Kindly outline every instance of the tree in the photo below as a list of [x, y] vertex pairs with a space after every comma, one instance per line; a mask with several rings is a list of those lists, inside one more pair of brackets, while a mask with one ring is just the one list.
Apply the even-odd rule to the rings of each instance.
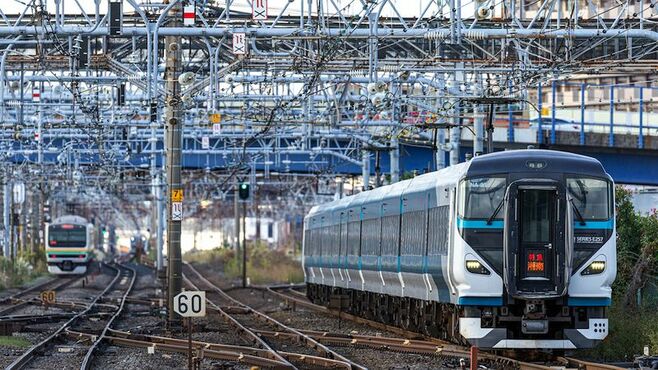
[[621, 187], [617, 187], [616, 191], [617, 229], [618, 272], [613, 292], [623, 297], [623, 306], [631, 308], [636, 308], [636, 297], [639, 290], [646, 284], [650, 272], [657, 262], [658, 244], [658, 219], [655, 215], [643, 216], [636, 213], [632, 205], [630, 192]]

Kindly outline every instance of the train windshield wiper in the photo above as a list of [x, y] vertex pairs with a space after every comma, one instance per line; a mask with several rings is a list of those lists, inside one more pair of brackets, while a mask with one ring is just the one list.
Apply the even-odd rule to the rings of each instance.
[[487, 219], [486, 223], [487, 225], [491, 225], [493, 220], [497, 215], [501, 209], [503, 205], [504, 201], [504, 198], [503, 198], [498, 205], [491, 216]]
[[586, 225], [586, 223], [580, 211], [573, 201], [573, 198], [570, 198], [569, 201], [571, 204], [574, 210], [579, 221], [580, 225]]

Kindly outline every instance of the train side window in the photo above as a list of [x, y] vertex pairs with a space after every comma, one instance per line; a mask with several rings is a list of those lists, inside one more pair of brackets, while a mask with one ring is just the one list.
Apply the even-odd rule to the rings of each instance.
[[347, 243], [348, 251], [348, 255], [352, 255], [355, 256], [359, 254], [360, 242], [361, 222], [358, 220], [355, 221], [353, 220], [348, 223], [348, 245]]
[[378, 218], [373, 219], [363, 220], [362, 225], [362, 255], [379, 255], [379, 239], [380, 219]]
[[425, 237], [426, 227], [426, 215], [425, 210], [419, 210], [417, 211], [407, 212], [402, 215], [402, 233], [403, 234], [401, 255], [424, 255], [426, 239]]
[[567, 189], [573, 205], [579, 212], [585, 221], [590, 220], [607, 220], [611, 218], [612, 212], [612, 186], [610, 182], [602, 179], [586, 178], [567, 178]]
[[428, 255], [446, 255], [447, 253], [449, 222], [449, 205], [434, 207], [429, 210], [429, 230], [431, 230], [428, 237]]
[[[487, 219], [493, 215], [500, 204], [504, 199], [506, 187], [506, 179], [502, 177], [483, 177], [481, 178], [471, 178], [462, 180], [459, 186], [459, 195], [458, 210], [459, 216], [465, 219]], [[499, 211], [494, 219], [502, 219], [504, 213]]]
[[390, 215], [382, 218], [382, 227], [381, 244], [382, 256], [397, 256], [398, 252], [398, 239], [400, 234], [398, 228], [399, 230], [399, 215]]

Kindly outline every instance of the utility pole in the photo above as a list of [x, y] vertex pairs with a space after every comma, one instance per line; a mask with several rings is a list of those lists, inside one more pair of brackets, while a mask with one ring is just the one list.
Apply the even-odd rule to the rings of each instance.
[[245, 199], [242, 203], [242, 227], [243, 231], [242, 238], [242, 287], [245, 288], [247, 287], [247, 272], [246, 274], [247, 266], [247, 256], [246, 233], [246, 225], [247, 207], [247, 203]]
[[240, 215], [240, 211], [239, 204], [240, 200], [239, 195], [239, 184], [236, 184], [234, 196], [234, 214], [235, 222], [234, 226], [235, 234], [233, 247], [236, 254], [236, 260], [240, 250], [240, 228], [241, 230], [240, 221], [241, 223]]
[[[168, 286], [168, 324], [169, 328], [180, 325], [180, 316], [174, 312], [174, 297], [181, 292], [182, 278], [181, 235], [183, 190], [181, 180], [181, 150], [182, 134], [181, 89], [178, 79], [181, 68], [182, 49], [180, 36], [166, 36], [165, 41], [165, 65], [166, 103], [165, 121], [167, 186], [168, 190], [167, 203], [167, 240], [168, 262], [167, 274]], [[171, 17], [169, 25], [173, 27], [181, 27], [181, 3], [179, 2], [171, 10]]]
[[239, 198], [242, 203], [242, 266], [242, 286], [244, 289], [247, 285], [246, 268], [247, 270], [247, 256], [246, 233], [246, 226], [247, 206], [247, 202], [250, 198], [251, 195], [249, 183], [245, 182], [239, 184], [238, 193]]

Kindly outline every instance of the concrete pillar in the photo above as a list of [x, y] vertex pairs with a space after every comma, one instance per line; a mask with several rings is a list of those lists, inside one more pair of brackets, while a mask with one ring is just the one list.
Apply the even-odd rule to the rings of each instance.
[[480, 155], [484, 152], [484, 123], [485, 115], [481, 107], [477, 106], [474, 109], [474, 134], [473, 143], [473, 157]]
[[446, 167], [445, 156], [442, 148], [445, 144], [445, 129], [439, 128], [437, 134], [437, 150], [435, 154], [436, 156], [435, 160], [436, 162], [436, 170], [442, 169]]
[[400, 170], [399, 165], [399, 157], [400, 153], [399, 148], [399, 142], [396, 136], [391, 139], [391, 146], [392, 150], [390, 152], [390, 173], [391, 183], [395, 183], [399, 181]]
[[10, 206], [12, 194], [11, 190], [11, 185], [4, 181], [3, 188], [3, 217], [4, 231], [3, 250], [3, 254], [6, 258], [10, 258], [11, 254], [10, 243], [10, 213]]
[[[460, 103], [458, 100], [454, 102], [454, 109], [452, 121], [452, 128], [450, 131], [450, 166], [455, 165], [459, 163], [461, 133], [461, 118], [460, 120], [461, 110]], [[464, 63], [456, 63], [457, 70], [454, 75], [453, 85], [455, 89], [461, 89], [462, 85], [464, 82], [464, 75], [463, 71]]]
[[[461, 134], [461, 128], [458, 122], [460, 118], [455, 118], [456, 121], [455, 126], [452, 127], [450, 131], [450, 166], [455, 165], [459, 163], [460, 146]], [[456, 113], [457, 115], [460, 113]]]
[[362, 154], [362, 168], [363, 186], [363, 190], [368, 190], [369, 188], [370, 174], [370, 154], [369, 152], [364, 150]]

